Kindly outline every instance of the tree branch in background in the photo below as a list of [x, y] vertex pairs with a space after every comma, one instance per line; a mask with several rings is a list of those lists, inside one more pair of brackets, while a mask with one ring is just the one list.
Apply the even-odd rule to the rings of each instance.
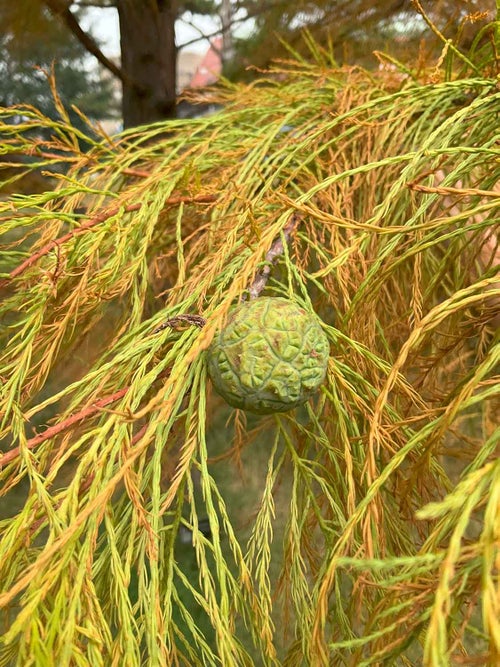
[[116, 8], [118, 2], [111, 0], [108, 2], [99, 2], [99, 0], [91, 1], [92, 0], [87, 1], [83, 0], [77, 0], [73, 3], [79, 7], [83, 7], [100, 8], [104, 9], [111, 8]]
[[[196, 29], [202, 36], [189, 40], [179, 45], [178, 49], [181, 49], [196, 43], [204, 39], [209, 40], [218, 36], [223, 35], [231, 30], [236, 26], [254, 18], [264, 13], [270, 9], [270, 6], [265, 5], [256, 10], [247, 13], [244, 17], [232, 19], [229, 23], [214, 31], [209, 33], [204, 33], [198, 28], [193, 25], [189, 22], [182, 19], [184, 23], [196, 28]], [[238, 8], [235, 8], [235, 13]]]
[[105, 56], [94, 39], [82, 29], [75, 16], [70, 9], [70, 3], [63, 0], [42, 0], [53, 15], [63, 21], [67, 27], [78, 40], [102, 65], [123, 82], [125, 82], [125, 77], [122, 71], [118, 66]]
[[[194, 38], [195, 42], [206, 40], [210, 41], [210, 37], [215, 35], [215, 36], [223, 32], [223, 30], [219, 30], [214, 34], [208, 35], [201, 30], [195, 23], [181, 17], [177, 20], [179, 20], [186, 25], [190, 27], [194, 30], [200, 35], [198, 38]], [[214, 43], [211, 43], [211, 47], [214, 52], [220, 57], [222, 56], [221, 50], [216, 47]], [[186, 47], [185, 44], [179, 45], [179, 49]], [[191, 41], [188, 43], [195, 43]]]

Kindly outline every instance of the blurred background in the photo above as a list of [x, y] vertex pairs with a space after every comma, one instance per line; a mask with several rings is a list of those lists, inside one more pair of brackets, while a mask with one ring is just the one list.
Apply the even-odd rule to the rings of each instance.
[[0, 0], [0, 106], [32, 104], [49, 116], [57, 113], [48, 79], [52, 72], [62, 102], [77, 125], [83, 121], [73, 106], [112, 134], [122, 129], [167, 118], [192, 116], [208, 111], [188, 103], [182, 93], [214, 84], [222, 75], [232, 81], [253, 79], [276, 58], [311, 57], [311, 48], [322, 48], [340, 64], [360, 64], [371, 69], [382, 67], [379, 50], [403, 61], [409, 57], [417, 69], [437, 58], [443, 47], [442, 39], [427, 24], [432, 20], [446, 38], [453, 37], [465, 49], [482, 24], [494, 18], [495, 1], [463, 0], [390, 0], [383, 2], [375, 0], [188, 0], [179, 2], [143, 0]]

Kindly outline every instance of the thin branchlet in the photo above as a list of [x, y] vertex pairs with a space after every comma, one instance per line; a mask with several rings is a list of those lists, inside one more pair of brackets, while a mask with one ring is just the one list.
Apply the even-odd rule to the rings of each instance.
[[272, 246], [267, 252], [265, 258], [265, 265], [258, 273], [248, 289], [248, 295], [249, 299], [255, 299], [263, 292], [270, 277], [273, 265], [284, 252], [284, 243], [288, 243], [290, 239], [300, 222], [300, 217], [296, 214], [292, 214], [290, 221], [286, 224], [278, 238], [274, 240]]

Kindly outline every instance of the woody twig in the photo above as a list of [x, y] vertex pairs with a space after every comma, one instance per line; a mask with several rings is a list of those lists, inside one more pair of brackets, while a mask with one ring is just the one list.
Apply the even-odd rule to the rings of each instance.
[[[9, 284], [11, 280], [23, 273], [41, 258], [48, 254], [53, 250], [58, 248], [71, 239], [84, 233], [122, 211], [126, 213], [139, 210], [142, 206], [140, 202], [123, 207], [118, 206], [108, 210], [84, 222], [79, 226], [62, 236], [49, 242], [40, 249], [25, 260], [12, 271], [7, 278], [0, 280], [0, 288], [4, 287]], [[165, 206], [174, 206], [183, 203], [213, 203], [217, 198], [213, 195], [206, 194], [197, 196], [182, 196], [169, 198], [165, 202]]]
[[266, 264], [254, 279], [248, 291], [250, 300], [257, 298], [261, 294], [265, 287], [270, 276], [273, 265], [284, 252], [284, 242], [287, 243], [298, 225], [300, 221], [299, 215], [294, 213], [278, 238], [275, 239], [269, 250], [266, 254], [265, 259]]
[[[22, 449], [32, 450], [45, 441], [67, 430], [76, 424], [85, 420], [101, 411], [104, 407], [124, 397], [130, 387], [126, 387], [110, 395], [98, 400], [91, 405], [74, 414], [62, 421], [46, 429], [41, 433], [28, 440]], [[21, 451], [19, 446], [0, 455], [0, 468], [18, 457]]]

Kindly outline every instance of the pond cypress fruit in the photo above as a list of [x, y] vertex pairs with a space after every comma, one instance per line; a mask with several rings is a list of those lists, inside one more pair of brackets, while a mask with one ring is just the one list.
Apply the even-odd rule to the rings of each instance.
[[258, 414], [267, 414], [287, 411], [301, 404], [314, 394], [325, 379], [329, 355], [329, 343], [317, 316], [305, 310], [292, 301], [278, 297], [263, 297], [240, 304], [231, 310], [226, 325], [215, 337], [207, 352], [208, 371], [216, 390], [231, 406]]

